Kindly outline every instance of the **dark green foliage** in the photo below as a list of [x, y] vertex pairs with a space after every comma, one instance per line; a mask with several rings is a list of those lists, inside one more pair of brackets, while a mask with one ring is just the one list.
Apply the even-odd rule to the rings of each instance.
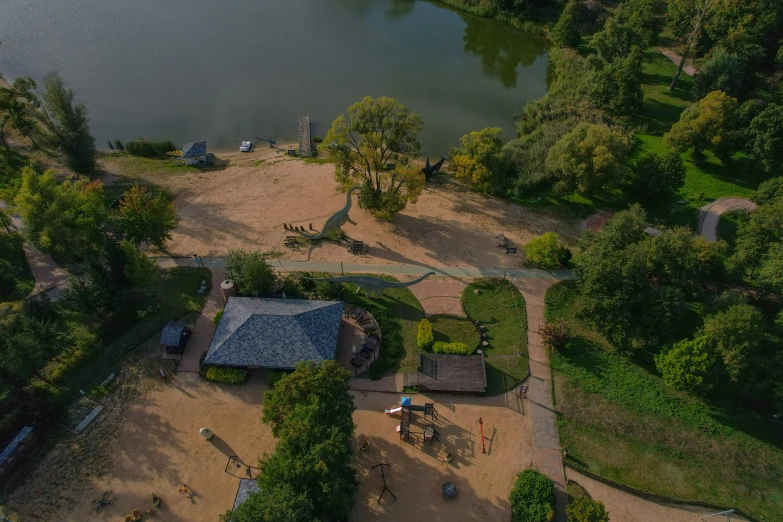
[[587, 60], [587, 64], [593, 71], [591, 78], [589, 96], [597, 106], [615, 115], [628, 115], [640, 108], [643, 100], [643, 94], [641, 89], [642, 75], [642, 53], [639, 47], [634, 46], [627, 53], [610, 61], [603, 59], [596, 55], [591, 55]]
[[139, 139], [129, 141], [125, 143], [124, 150], [132, 155], [151, 158], [160, 157], [164, 157], [166, 153], [177, 149], [176, 145], [170, 140], [147, 140], [144, 138], [137, 138]]
[[[780, 173], [783, 162], [783, 105], [775, 104], [770, 104], [757, 116], [751, 122], [747, 134], [747, 150], [750, 157], [755, 161], [762, 165], [768, 174]], [[761, 186], [758, 191], [762, 191]]]
[[629, 193], [640, 200], [645, 202], [659, 198], [674, 195], [684, 186], [686, 169], [680, 155], [675, 152], [670, 152], [663, 156], [655, 153], [646, 153], [632, 162], [627, 172], [626, 181]]
[[206, 370], [206, 379], [212, 382], [236, 385], [245, 383], [247, 377], [247, 372], [242, 369], [212, 366]]
[[0, 228], [0, 302], [22, 299], [33, 289], [35, 282], [29, 268], [23, 249], [23, 238], [15, 232], [8, 233]]
[[758, 273], [758, 279], [762, 286], [779, 294], [783, 294], [783, 242], [772, 243], [763, 258]]
[[85, 104], [76, 102], [73, 90], [66, 88], [58, 73], [48, 73], [44, 78], [42, 99], [47, 117], [46, 121], [54, 143], [58, 146], [65, 156], [68, 166], [76, 172], [84, 174], [91, 174], [95, 168], [95, 140], [90, 133], [87, 111]]
[[219, 324], [224, 312], [224, 310], [219, 310], [215, 315], [213, 319], [213, 323], [216, 327]]
[[274, 291], [277, 281], [277, 276], [266, 261], [266, 255], [258, 251], [253, 252], [240, 249], [233, 249], [228, 252], [226, 263], [226, 277], [234, 282], [240, 294], [244, 296], [261, 297], [268, 296]]
[[750, 361], [760, 352], [765, 333], [765, 325], [763, 317], [758, 309], [748, 304], [737, 304], [706, 319], [703, 328], [703, 335], [707, 343], [716, 349], [722, 358], [724, 367], [730, 379], [736, 382], [747, 380]]
[[7, 147], [4, 131], [7, 123], [18, 132], [29, 139], [33, 147], [37, 148], [38, 144], [34, 139], [39, 133], [38, 123], [40, 102], [35, 94], [36, 84], [30, 77], [20, 77], [15, 79], [12, 85], [8, 88], [0, 88], [0, 111], [6, 112], [0, 119], [0, 143]]
[[36, 372], [42, 368], [48, 359], [59, 352], [63, 347], [63, 340], [59, 335], [53, 321], [37, 319], [22, 313], [16, 313], [5, 319], [0, 326], [0, 379], [14, 390], [19, 390]]
[[432, 326], [430, 322], [426, 319], [422, 319], [418, 325], [417, 340], [417, 344], [419, 348], [423, 350], [427, 350], [431, 349], [434, 342], [434, 338]]
[[604, 504], [600, 501], [591, 499], [585, 495], [581, 495], [577, 497], [566, 506], [566, 514], [568, 518], [568, 522], [609, 522], [609, 515], [606, 511]]
[[114, 145], [110, 139], [107, 142], [108, 146], [110, 150], [114, 150]]
[[124, 146], [120, 139], [115, 139], [114, 144], [116, 149], [122, 151], [124, 150]]
[[577, 26], [582, 5], [581, 0], [569, 0], [561, 14], [550, 35], [554, 44], [559, 47], [578, 48], [581, 37]]
[[767, 204], [762, 204], [745, 219], [740, 223], [734, 253], [730, 260], [730, 264], [736, 271], [753, 276], [755, 270], [759, 265], [771, 245], [782, 240], [780, 232], [783, 227], [783, 199], [779, 198]]
[[160, 249], [164, 246], [166, 241], [171, 239], [170, 232], [175, 229], [180, 220], [173, 203], [163, 192], [151, 190], [146, 186], [136, 185], [124, 193], [120, 201], [120, 208], [119, 225], [128, 241], [137, 246], [145, 242]]
[[252, 522], [265, 521], [282, 522], [343, 521], [352, 508], [355, 493], [358, 488], [354, 469], [350, 466], [351, 452], [350, 440], [355, 427], [351, 416], [355, 408], [348, 387], [349, 372], [332, 360], [320, 364], [300, 363], [294, 372], [284, 376], [265, 394], [262, 421], [271, 426], [273, 433], [279, 440], [274, 453], [260, 458], [261, 471], [258, 481], [261, 492], [250, 497], [234, 514], [236, 522]]
[[709, 93], [697, 103], [693, 104], [684, 110], [679, 119], [664, 136], [665, 143], [674, 150], [681, 152], [691, 151], [694, 163], [700, 163], [704, 162], [704, 151], [709, 150], [725, 163], [729, 160], [739, 147], [739, 133], [736, 127], [738, 103], [736, 99], [721, 91], [714, 91]]
[[435, 353], [449, 354], [464, 355], [469, 355], [474, 349], [469, 347], [464, 343], [460, 342], [453, 342], [449, 343], [445, 342], [435, 342], [432, 346], [432, 351]]
[[693, 89], [694, 97], [701, 99], [710, 92], [720, 90], [735, 98], [741, 98], [745, 90], [744, 83], [746, 74], [745, 65], [741, 58], [735, 54], [729, 53], [722, 48], [718, 48], [712, 52], [710, 58], [701, 68], [695, 77]]
[[518, 475], [509, 497], [509, 501], [511, 505], [513, 522], [548, 522], [553, 520], [556, 499], [554, 483], [551, 479], [535, 470], [527, 469]]
[[783, 200], [783, 177], [777, 177], [765, 181], [760, 184], [752, 199], [758, 204], [761, 205], [773, 204], [777, 200]]

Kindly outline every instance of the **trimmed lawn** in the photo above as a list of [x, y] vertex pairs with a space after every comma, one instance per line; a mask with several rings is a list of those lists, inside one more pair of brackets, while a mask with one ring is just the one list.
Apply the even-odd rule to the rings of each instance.
[[448, 315], [434, 315], [429, 318], [430, 323], [432, 324], [435, 342], [461, 342], [465, 344], [470, 348], [475, 348], [479, 343], [480, 339], [476, 328], [470, 320], [463, 317]]
[[714, 403], [667, 388], [656, 371], [614, 352], [606, 340], [576, 317], [579, 306], [575, 282], [564, 282], [550, 288], [546, 296], [547, 320], [567, 319], [573, 335], [565, 349], [553, 354], [551, 360], [555, 382], [559, 432], [562, 446], [569, 448], [571, 462], [592, 472], [645, 491], [683, 500], [695, 500], [738, 508], [762, 520], [783, 520], [783, 451], [780, 447], [781, 436], [770, 423], [768, 416], [762, 416], [734, 404], [718, 407]]
[[[490, 395], [501, 393], [515, 386], [525, 377], [528, 368], [526, 331], [527, 323], [524, 298], [516, 287], [509, 281], [484, 278], [476, 280], [464, 289], [462, 296], [463, 305], [468, 316], [486, 326], [489, 344], [484, 350], [486, 357], [488, 387], [486, 392]], [[474, 294], [474, 290], [480, 290], [479, 295]]]
[[[367, 373], [370, 378], [378, 379], [387, 374], [414, 372], [418, 370], [418, 359], [417, 334], [418, 322], [425, 317], [422, 308], [414, 295], [406, 288], [394, 288], [386, 290], [383, 294], [378, 297], [369, 298], [356, 293], [356, 285], [346, 284], [343, 300], [348, 303], [362, 307], [375, 315], [382, 314], [388, 317], [388, 321], [381, 325], [382, 340], [379, 359], [374, 362]], [[387, 275], [382, 278], [392, 281], [398, 281]]]
[[30, 270], [23, 248], [23, 238], [15, 232], [7, 233], [3, 230], [0, 234], [0, 269], [2, 273], [0, 277], [0, 303], [10, 301], [17, 301], [22, 300], [28, 296], [35, 286], [35, 280]]

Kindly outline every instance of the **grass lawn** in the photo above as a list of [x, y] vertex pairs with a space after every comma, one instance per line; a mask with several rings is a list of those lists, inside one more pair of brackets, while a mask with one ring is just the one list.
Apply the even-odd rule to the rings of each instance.
[[476, 347], [480, 340], [477, 330], [471, 321], [463, 317], [448, 315], [433, 315], [429, 319], [432, 325], [435, 342], [460, 342], [465, 344], [471, 349]]
[[[345, 285], [346, 290], [343, 297], [345, 302], [362, 307], [377, 316], [381, 314], [388, 316], [388, 321], [381, 320], [381, 329], [382, 339], [379, 359], [374, 362], [367, 373], [370, 378], [379, 378], [386, 374], [414, 372], [418, 369], [417, 329], [419, 321], [424, 318], [422, 307], [414, 295], [406, 288], [394, 288], [386, 290], [383, 294], [378, 297], [368, 298], [361, 294], [356, 294], [356, 285]], [[384, 275], [384, 279], [397, 280]]]
[[574, 335], [565, 349], [553, 354], [551, 361], [555, 378], [556, 404], [561, 444], [569, 449], [569, 461], [594, 473], [645, 491], [685, 500], [697, 500], [740, 509], [762, 520], [783, 520], [783, 451], [780, 447], [781, 435], [770, 423], [769, 416], [762, 416], [734, 404], [719, 407], [712, 403], [668, 388], [654, 370], [613, 352], [607, 341], [577, 318], [578, 298], [574, 282], [564, 282], [550, 288], [546, 296], [547, 320], [566, 319]]
[[[730, 196], [749, 197], [766, 177], [761, 170], [754, 167], [741, 152], [727, 165], [723, 164], [708, 151], [705, 164], [698, 166], [692, 163], [687, 154], [683, 155], [686, 168], [685, 183], [678, 196], [653, 203], [640, 201], [652, 219], [668, 225], [686, 225], [695, 229], [698, 222], [698, 209], [705, 204], [718, 198]], [[683, 73], [674, 92], [668, 92], [668, 86], [676, 70], [676, 65], [657, 51], [649, 50], [645, 55], [643, 66], [643, 85], [644, 101], [642, 110], [628, 122], [638, 128], [632, 158], [651, 151], [662, 154], [668, 150], [663, 141], [663, 136], [678, 119], [683, 110], [694, 101], [692, 94], [693, 79]], [[619, 210], [627, 207], [632, 201], [617, 191], [588, 198], [577, 194], [561, 197], [554, 196], [550, 187], [515, 200], [527, 207], [540, 209], [565, 218], [583, 218], [602, 210]]]
[[24, 253], [22, 236], [14, 232], [7, 233], [3, 230], [0, 234], [0, 269], [2, 273], [0, 277], [0, 302], [15, 301], [23, 300], [33, 289], [35, 285], [35, 280], [31, 272]]
[[[511, 282], [497, 279], [484, 279], [476, 280], [463, 290], [462, 303], [468, 316], [486, 326], [488, 334], [488, 346], [483, 349], [486, 355], [486, 367], [488, 384], [487, 393], [491, 395], [501, 393], [517, 385], [526, 374], [528, 369], [526, 328], [527, 322], [524, 299], [520, 292]], [[475, 294], [473, 290], [480, 290], [479, 295]]]

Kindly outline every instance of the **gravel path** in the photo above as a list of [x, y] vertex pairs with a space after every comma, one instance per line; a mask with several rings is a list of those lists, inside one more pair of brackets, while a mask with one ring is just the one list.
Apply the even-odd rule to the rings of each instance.
[[756, 210], [757, 204], [745, 198], [733, 197], [719, 199], [705, 206], [700, 209], [700, 222], [699, 233], [709, 241], [716, 241], [718, 238], [718, 224], [720, 215], [727, 212], [742, 209], [749, 211]]

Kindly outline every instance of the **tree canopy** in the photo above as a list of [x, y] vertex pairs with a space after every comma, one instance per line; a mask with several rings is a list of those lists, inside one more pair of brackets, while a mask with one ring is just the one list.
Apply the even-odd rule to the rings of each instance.
[[499, 192], [504, 186], [507, 167], [503, 151], [502, 128], [486, 128], [479, 131], [474, 131], [465, 135], [460, 139], [461, 147], [453, 149], [449, 156], [451, 166], [457, 178], [469, 185], [483, 192]]
[[137, 246], [144, 242], [162, 249], [167, 239], [171, 239], [170, 232], [179, 224], [179, 217], [173, 204], [164, 193], [150, 189], [146, 186], [135, 185], [124, 194], [120, 201], [120, 226], [125, 236], [129, 241]]
[[673, 149], [679, 152], [685, 152], [691, 149], [694, 162], [704, 162], [704, 151], [709, 150], [725, 163], [735, 151], [737, 136], [733, 119], [739, 104], [736, 99], [721, 91], [714, 91], [709, 93], [701, 100], [685, 109], [679, 119], [664, 136], [665, 143]]

